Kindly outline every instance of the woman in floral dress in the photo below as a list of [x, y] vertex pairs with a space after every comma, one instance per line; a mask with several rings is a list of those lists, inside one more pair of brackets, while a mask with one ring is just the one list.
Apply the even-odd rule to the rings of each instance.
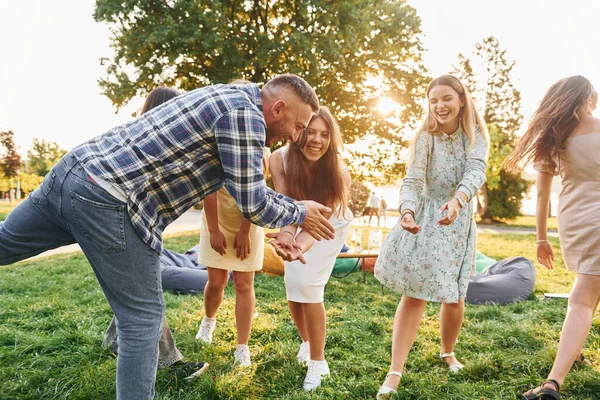
[[440, 322], [441, 348], [440, 356], [453, 372], [457, 372], [463, 367], [454, 356], [453, 350], [462, 325], [467, 285], [475, 267], [476, 231], [472, 199], [485, 181], [489, 140], [485, 123], [479, 114], [465, 86], [454, 76], [444, 75], [433, 80], [428, 87], [428, 112], [424, 122], [412, 141], [408, 172], [400, 192], [401, 221], [391, 231], [383, 243], [375, 268], [375, 276], [385, 286], [403, 294], [395, 315], [393, 330], [391, 368], [378, 394], [378, 399], [396, 391], [409, 352], [414, 342], [427, 301], [441, 302]]

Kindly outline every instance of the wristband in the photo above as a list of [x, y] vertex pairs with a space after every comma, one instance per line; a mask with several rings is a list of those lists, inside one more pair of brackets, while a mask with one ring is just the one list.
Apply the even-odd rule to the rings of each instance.
[[293, 239], [294, 238], [295, 240], [295, 237], [293, 233], [289, 231], [284, 230], [280, 232], [285, 233], [287, 233], [291, 235]]

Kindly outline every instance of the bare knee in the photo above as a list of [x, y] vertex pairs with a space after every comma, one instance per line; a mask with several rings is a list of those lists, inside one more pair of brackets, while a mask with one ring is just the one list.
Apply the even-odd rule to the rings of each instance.
[[254, 273], [242, 272], [238, 273], [234, 272], [234, 286], [236, 294], [242, 296], [246, 295], [250, 295], [254, 293]]
[[228, 276], [226, 273], [224, 277], [218, 276], [209, 276], [209, 278], [207, 282], [205, 290], [210, 291], [214, 291], [219, 292], [224, 290], [227, 284], [228, 280]]

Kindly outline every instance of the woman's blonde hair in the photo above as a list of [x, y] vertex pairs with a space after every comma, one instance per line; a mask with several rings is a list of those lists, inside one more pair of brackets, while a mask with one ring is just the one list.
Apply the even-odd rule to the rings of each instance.
[[339, 127], [328, 107], [320, 106], [319, 110], [313, 115], [311, 122], [319, 117], [324, 121], [330, 133], [330, 143], [326, 152], [311, 169], [301, 151], [307, 145], [308, 128], [301, 132], [297, 141], [290, 143], [286, 163], [286, 180], [291, 183], [288, 184], [290, 197], [299, 200], [314, 200], [331, 208], [337, 216], [344, 214], [347, 203], [348, 189], [345, 184], [342, 173], [343, 162], [341, 156], [343, 149], [343, 143]]
[[[447, 86], [453, 89], [459, 96], [463, 103], [459, 116], [460, 120], [459, 123], [469, 140], [469, 151], [474, 147], [476, 131], [478, 127], [485, 139], [489, 150], [489, 135], [486, 124], [478, 111], [472, 98], [469, 92], [462, 82], [457, 78], [451, 75], [442, 75], [431, 81], [427, 89], [428, 103], [430, 91], [436, 86]], [[418, 130], [411, 142], [409, 153], [410, 154], [408, 164], [410, 166], [414, 162], [416, 145], [419, 135], [423, 132], [427, 132], [434, 135], [442, 135], [442, 126], [431, 113], [429, 105], [428, 104], [426, 116], [422, 125]]]
[[590, 101], [597, 95], [588, 79], [582, 76], [573, 76], [560, 80], [552, 85], [548, 90], [531, 118], [526, 131], [519, 141], [515, 149], [504, 162], [503, 167], [510, 172], [520, 172], [528, 163], [544, 161], [549, 159], [556, 163], [560, 161], [567, 146], [568, 141], [579, 124], [582, 116], [590, 112]]

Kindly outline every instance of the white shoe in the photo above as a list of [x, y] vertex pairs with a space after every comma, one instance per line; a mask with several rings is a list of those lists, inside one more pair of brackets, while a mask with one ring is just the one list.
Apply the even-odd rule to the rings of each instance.
[[216, 325], [216, 318], [211, 318], [203, 317], [198, 332], [195, 336], [196, 340], [200, 340], [205, 342], [209, 344], [212, 342], [212, 338]]
[[328, 364], [325, 360], [319, 361], [309, 360], [307, 373], [303, 383], [303, 389], [306, 391], [311, 391], [315, 389], [320, 386], [322, 381], [323, 377], [330, 375]]
[[[376, 399], [379, 400], [387, 399], [397, 392], [397, 388], [392, 388], [382, 385], [379, 390], [377, 394]], [[402, 374], [400, 372], [394, 371], [390, 371], [386, 376], [386, 380], [389, 375], [395, 375], [401, 378], [402, 378]]]
[[250, 367], [251, 365], [251, 357], [249, 347], [246, 345], [237, 345], [234, 355], [234, 364], [238, 364], [243, 367]]
[[[452, 373], [457, 373], [464, 368], [464, 365], [459, 362], [460, 363], [456, 364], [448, 365], [448, 367]], [[450, 357], [455, 356], [455, 355], [454, 351], [450, 353], [440, 353], [440, 358], [443, 362], [445, 357]]]
[[301, 343], [299, 350], [297, 354], [297, 359], [299, 364], [302, 365], [307, 365], [310, 360], [310, 346], [308, 341]]

